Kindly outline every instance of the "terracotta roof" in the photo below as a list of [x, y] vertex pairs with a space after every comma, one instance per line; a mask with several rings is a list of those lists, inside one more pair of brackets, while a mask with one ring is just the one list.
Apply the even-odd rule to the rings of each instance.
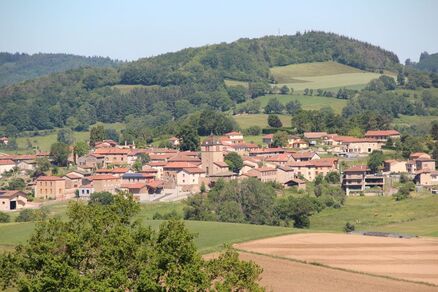
[[146, 164], [152, 167], [154, 166], [156, 167], [165, 166], [167, 163], [163, 161], [164, 162], [158, 161], [152, 161], [154, 162], [150, 162]]
[[64, 180], [63, 178], [55, 176], [41, 176], [37, 178], [36, 181], [57, 181]]
[[308, 151], [304, 152], [296, 152], [291, 154], [291, 156], [295, 159], [299, 159], [306, 158], [310, 159], [316, 155], [318, 155], [314, 152]]
[[213, 163], [217, 165], [220, 167], [227, 167], [228, 169], [228, 164], [224, 162], [220, 161], [215, 162]]
[[93, 184], [91, 181], [90, 183], [85, 185], [82, 185], [78, 188], [93, 188]]
[[370, 130], [365, 133], [365, 137], [378, 136], [383, 136], [381, 137], [390, 136], [400, 135], [400, 133], [398, 131], [394, 130]]
[[327, 132], [304, 132], [304, 137], [310, 139], [319, 139], [324, 137], [328, 135]]
[[3, 198], [11, 198], [17, 195], [20, 195], [25, 196], [25, 193], [19, 190], [0, 190], [0, 197]]
[[15, 165], [15, 162], [9, 159], [1, 159], [0, 161], [0, 165]]
[[201, 162], [201, 160], [197, 157], [189, 156], [182, 153], [178, 153], [178, 154], [174, 156], [167, 160], [170, 162]]
[[111, 175], [96, 175], [88, 177], [88, 179], [93, 180], [115, 180], [119, 179], [118, 177]]
[[289, 158], [288, 154], [280, 154], [266, 158], [265, 162], [266, 161], [271, 162], [284, 162], [289, 160]]
[[191, 167], [187, 168], [183, 168], [183, 172], [184, 171], [188, 173], [205, 173], [205, 171], [198, 167]]
[[157, 173], [158, 171], [157, 169], [151, 168], [144, 168], [139, 172], [142, 173]]
[[255, 170], [260, 172], [275, 171], [276, 169], [277, 168], [269, 167], [263, 166], [265, 167], [262, 167], [254, 169]]
[[173, 154], [169, 153], [165, 154], [150, 154], [149, 156], [151, 160], [166, 160], [173, 156]]
[[236, 135], [241, 135], [241, 132], [233, 131], [231, 132], [230, 132], [223, 134], [227, 136]]
[[416, 159], [422, 157], [426, 158], [430, 158], [431, 156], [429, 154], [422, 152], [414, 152], [416, 153], [411, 153], [409, 157], [411, 159]]
[[295, 141], [291, 144], [308, 144], [308, 142], [301, 139]]
[[173, 168], [177, 169], [188, 168], [198, 167], [197, 166], [188, 162], [170, 162], [165, 165], [164, 164], [164, 168]]
[[245, 176], [252, 177], [258, 177], [259, 175], [258, 171], [255, 170], [255, 169], [251, 169], [253, 170], [250, 170], [244, 174]]
[[121, 185], [122, 188], [133, 189], [140, 189], [146, 187], [146, 183], [126, 183]]
[[379, 142], [375, 139], [371, 138], [360, 138], [348, 136], [336, 136], [332, 138], [334, 139], [332, 140], [344, 143], [356, 143], [373, 142]]
[[186, 156], [191, 156], [198, 157], [199, 153], [195, 151], [183, 151], [179, 153]]
[[250, 153], [257, 153], [261, 154], [270, 153], [283, 153], [286, 151], [282, 148], [264, 148], [260, 149], [254, 149], [250, 150]]
[[80, 179], [83, 177], [79, 175], [74, 173], [68, 173], [64, 176], [70, 179]]
[[94, 151], [95, 154], [106, 155], [124, 155], [130, 153], [131, 151], [130, 149], [112, 148], [99, 148]]
[[129, 168], [115, 168], [111, 170], [113, 171], [111, 172], [116, 173], [125, 173], [129, 171]]
[[287, 166], [292, 167], [333, 167], [337, 161], [339, 159], [333, 158], [323, 158], [325, 159], [320, 159], [305, 161], [296, 161], [288, 163]]
[[288, 181], [291, 181], [295, 182], [299, 184], [304, 184], [306, 181], [303, 180], [298, 178], [293, 178]]
[[355, 165], [357, 166], [353, 166], [345, 170], [345, 172], [350, 172], [363, 171], [367, 171], [371, 170], [367, 167], [369, 166], [363, 165]]
[[163, 186], [163, 182], [160, 180], [154, 180], [147, 182], [147, 184], [146, 185], [151, 188], [155, 188], [153, 189], [159, 188]]

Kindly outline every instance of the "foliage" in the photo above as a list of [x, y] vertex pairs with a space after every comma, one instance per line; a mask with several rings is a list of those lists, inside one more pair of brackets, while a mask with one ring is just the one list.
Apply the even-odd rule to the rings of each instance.
[[110, 205], [114, 203], [114, 195], [109, 192], [95, 192], [90, 195], [89, 205]]
[[183, 222], [173, 220], [162, 223], [157, 232], [131, 220], [133, 215], [138, 212], [138, 206], [129, 194], [116, 195], [113, 205], [88, 205], [78, 202], [73, 202], [69, 205], [67, 222], [56, 218], [39, 224], [28, 242], [18, 247], [15, 252], [0, 256], [0, 265], [2, 269], [0, 280], [3, 288], [12, 287], [21, 290], [74, 290], [97, 291], [118, 290], [153, 291], [185, 291], [206, 290], [213, 287], [233, 290], [242, 289], [261, 290], [257, 283], [261, 270], [256, 264], [240, 262], [236, 253], [231, 250], [213, 261], [205, 261], [197, 252], [193, 240], [194, 236], [188, 232]]
[[284, 131], [277, 131], [273, 136], [272, 148], [273, 147], [284, 147], [288, 146], [288, 133]]
[[59, 142], [65, 144], [70, 145], [74, 143], [74, 137], [73, 132], [71, 129], [67, 128], [62, 128], [64, 129], [60, 129], [57, 134], [57, 142]]
[[243, 130], [243, 133], [244, 135], [257, 136], [261, 134], [262, 130], [259, 126], [252, 126], [248, 128]]
[[98, 125], [96, 126], [91, 128], [90, 133], [90, 146], [94, 147], [96, 143], [96, 142], [103, 141], [105, 138], [105, 130], [103, 126], [102, 125]]
[[0, 223], [6, 223], [10, 222], [10, 215], [4, 212], [1, 212], [0, 210]]
[[50, 150], [50, 156], [52, 159], [54, 164], [58, 166], [66, 166], [68, 163], [68, 159], [70, 152], [69, 146], [68, 145], [63, 143], [58, 142], [53, 144], [52, 143]]
[[279, 117], [277, 115], [271, 114], [268, 117], [268, 125], [271, 127], [277, 128], [281, 128], [283, 126], [281, 121]]
[[224, 160], [226, 164], [227, 163], [230, 170], [236, 173], [239, 173], [243, 166], [243, 160], [241, 156], [236, 152], [231, 152], [224, 156]]
[[347, 222], [344, 227], [344, 231], [347, 233], [351, 232], [355, 230], [355, 225], [349, 222]]
[[231, 131], [237, 127], [233, 119], [229, 117], [222, 113], [210, 109], [208, 110], [204, 110], [200, 115], [198, 125], [198, 134], [202, 136], [207, 136], [211, 134], [218, 135], [223, 135], [223, 134]]
[[200, 141], [197, 131], [197, 129], [191, 125], [187, 124], [180, 126], [176, 135], [176, 136], [179, 140], [180, 144], [179, 146], [180, 150], [185, 151], [189, 150], [192, 151], [196, 151], [199, 149], [199, 145]]
[[384, 160], [384, 156], [382, 151], [375, 150], [369, 155], [367, 165], [373, 174], [374, 173], [378, 172], [383, 164]]
[[152, 219], [155, 220], [178, 220], [182, 219], [182, 216], [175, 211], [177, 210], [173, 210], [167, 213], [161, 214], [163, 213], [156, 212], [154, 213]]
[[302, 107], [301, 103], [297, 100], [295, 100], [288, 102], [286, 105], [286, 109], [289, 114], [294, 115], [299, 112], [302, 108]]
[[79, 142], [78, 142], [74, 145], [74, 149], [73, 150], [75, 155], [79, 157], [86, 155], [89, 151], [90, 150], [88, 144], [86, 142], [81, 141]]
[[24, 190], [26, 186], [26, 183], [23, 178], [11, 178], [8, 182], [7, 188], [5, 189], [12, 190]]
[[406, 183], [401, 185], [399, 188], [398, 192], [393, 195], [393, 196], [396, 201], [400, 201], [406, 199], [410, 197], [410, 193], [415, 190], [415, 184], [412, 182], [408, 182]]
[[282, 113], [284, 109], [284, 105], [277, 99], [279, 98], [271, 98], [268, 102], [264, 109], [265, 113], [270, 114], [280, 114]]
[[39, 221], [43, 221], [47, 219], [49, 211], [44, 207], [42, 207], [38, 209], [22, 209], [19, 213], [15, 220], [17, 222], [24, 222]]
[[340, 176], [339, 172], [335, 171], [334, 171], [327, 173], [327, 175], [325, 177], [325, 181], [330, 184], [336, 184], [340, 182]]

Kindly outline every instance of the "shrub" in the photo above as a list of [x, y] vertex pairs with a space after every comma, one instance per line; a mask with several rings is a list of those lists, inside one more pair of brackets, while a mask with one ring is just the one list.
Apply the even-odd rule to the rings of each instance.
[[348, 222], [347, 222], [344, 227], [344, 231], [348, 233], [354, 231], [355, 229], [355, 225]]
[[175, 211], [177, 210], [173, 210], [167, 213], [162, 214], [158, 212], [154, 213], [153, 218], [151, 219], [156, 220], [169, 220], [173, 219], [177, 220], [182, 219], [182, 216]]
[[244, 130], [243, 131], [244, 134], [247, 135], [255, 136], [260, 135], [262, 130], [261, 129], [259, 126], [252, 126]]
[[0, 212], [0, 223], [6, 223], [10, 222], [10, 215], [3, 212]]
[[43, 221], [47, 219], [49, 211], [48, 211], [46, 207], [42, 207], [39, 209], [25, 209], [21, 210], [15, 221], [18, 222], [26, 222], [39, 221]]

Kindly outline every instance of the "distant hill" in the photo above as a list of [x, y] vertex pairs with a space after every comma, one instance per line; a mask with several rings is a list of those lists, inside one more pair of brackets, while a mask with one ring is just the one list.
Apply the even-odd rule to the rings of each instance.
[[48, 129], [68, 125], [74, 128], [85, 128], [89, 125], [98, 122], [110, 123], [123, 121], [127, 116], [142, 117], [150, 127], [156, 128], [201, 108], [209, 107], [219, 111], [228, 111], [246, 98], [237, 91], [231, 92], [229, 87], [225, 85], [225, 80], [247, 81], [254, 92], [246, 95], [252, 97], [264, 95], [270, 83], [276, 83], [270, 68], [295, 64], [332, 61], [353, 67], [357, 69], [374, 72], [397, 69], [400, 65], [398, 58], [394, 53], [370, 44], [332, 33], [316, 32], [307, 32], [289, 36], [270, 36], [254, 39], [240, 39], [231, 43], [223, 43], [178, 51], [106, 68], [86, 68], [72, 69], [16, 84], [0, 88], [0, 102], [4, 109], [0, 113], [0, 127], [21, 130]]
[[62, 72], [68, 70], [86, 66], [95, 67], [106, 67], [114, 65], [118, 63], [109, 58], [97, 57], [87, 57], [68, 54], [45, 54], [41, 53], [31, 55], [23, 53], [12, 53], [0, 52], [0, 86], [11, 84], [27, 80], [34, 79], [38, 77], [58, 72]]
[[426, 52], [425, 52], [421, 54], [420, 59], [418, 63], [411, 63], [411, 65], [415, 68], [419, 70], [431, 72], [438, 73], [438, 53], [430, 54]]

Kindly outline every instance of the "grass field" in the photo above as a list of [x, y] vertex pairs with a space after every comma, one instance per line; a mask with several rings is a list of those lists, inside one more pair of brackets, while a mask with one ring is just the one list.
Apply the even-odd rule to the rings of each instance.
[[[32, 143], [33, 147], [38, 146], [40, 150], [45, 151], [49, 151], [52, 144], [56, 142], [57, 138], [57, 129], [54, 132], [44, 136], [25, 137], [21, 137], [17, 138], [18, 149], [26, 149], [28, 139]], [[124, 128], [124, 123], [98, 123], [95, 125], [102, 125], [106, 128], [112, 128], [120, 132], [120, 130]], [[75, 130], [74, 135], [76, 141], [85, 141], [89, 139], [89, 131], [81, 132], [76, 132]]]
[[[247, 128], [251, 126], [258, 126], [262, 128], [264, 128], [268, 127], [268, 125], [267, 121], [268, 115], [266, 114], [240, 114], [242, 115], [237, 115], [233, 116], [233, 117], [240, 127], [243, 129]], [[288, 127], [291, 125], [291, 117], [288, 115], [278, 115], [283, 124], [283, 126]]]
[[438, 116], [412, 116], [400, 115], [400, 117], [395, 119], [394, 119], [393, 123], [396, 125], [410, 126], [413, 125], [429, 127], [432, 121], [438, 121]]
[[[225, 223], [217, 222], [185, 221], [186, 226], [192, 233], [196, 235], [195, 243], [201, 253], [205, 253], [220, 250], [224, 244], [230, 244], [249, 240], [293, 233], [300, 232], [300, 230], [290, 228], [243, 224]], [[0, 224], [0, 250], [12, 250], [14, 246], [20, 243], [24, 243], [30, 236], [35, 227], [35, 223], [4, 223]], [[141, 212], [136, 218], [141, 220], [145, 225], [149, 225], [156, 230], [163, 221], [159, 220], [151, 220], [154, 212], [166, 213], [175, 210], [182, 215], [183, 203], [157, 203], [155, 204], [145, 204], [141, 206]], [[49, 206], [52, 215], [57, 215], [64, 219], [67, 203], [62, 203]]]
[[373, 79], [377, 78], [382, 74], [368, 72], [334, 62], [318, 62], [314, 63], [296, 64], [271, 68], [271, 72], [277, 82], [279, 87], [286, 85], [292, 88], [296, 91], [302, 91], [306, 88], [313, 89], [331, 89], [336, 90], [343, 87], [359, 89]]
[[318, 110], [324, 107], [330, 107], [337, 113], [341, 113], [343, 108], [347, 105], [347, 100], [332, 98], [321, 96], [315, 96], [293, 95], [266, 95], [257, 98], [261, 103], [261, 108], [265, 107], [268, 102], [271, 98], [277, 98], [281, 103], [285, 105], [289, 102], [295, 100], [300, 102], [304, 110]]
[[436, 224], [438, 217], [438, 196], [434, 195], [423, 195], [398, 202], [391, 197], [348, 197], [345, 204], [341, 209], [333, 209], [329, 208], [324, 210], [320, 213], [316, 214], [311, 217], [311, 228], [317, 230], [338, 231], [342, 231], [346, 222], [354, 223], [357, 230], [382, 231], [386, 231], [406, 233], [410, 233], [423, 236], [438, 236], [438, 224]]

